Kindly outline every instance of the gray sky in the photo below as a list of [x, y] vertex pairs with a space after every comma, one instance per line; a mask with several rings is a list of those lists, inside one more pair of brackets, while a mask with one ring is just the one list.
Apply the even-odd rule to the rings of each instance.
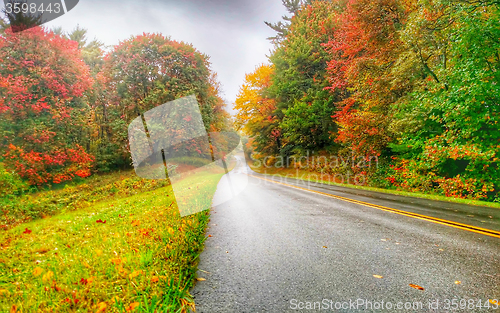
[[196, 49], [210, 56], [213, 70], [217, 72], [224, 91], [224, 96], [231, 104], [235, 100], [238, 90], [244, 79], [245, 74], [253, 71], [256, 65], [267, 61], [267, 56], [273, 45], [265, 38], [274, 35], [274, 31], [265, 25], [264, 21], [277, 22], [285, 12], [280, 0], [185, 0], [147, 1], [112, 0], [108, 1], [88, 0], [80, 0], [79, 4], [65, 15], [45, 25], [51, 28], [59, 25], [66, 31], [72, 30], [78, 24], [89, 31], [89, 40], [95, 37], [107, 45], [113, 45], [131, 36], [149, 32], [161, 32], [175, 40], [191, 43]]

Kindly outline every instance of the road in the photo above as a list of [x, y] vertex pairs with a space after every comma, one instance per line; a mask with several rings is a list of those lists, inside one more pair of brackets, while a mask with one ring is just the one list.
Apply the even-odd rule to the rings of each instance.
[[[286, 181], [252, 172], [241, 157], [230, 178], [233, 185], [240, 185], [240, 192], [233, 197], [227, 198], [227, 187], [220, 185], [215, 197], [223, 193], [227, 199], [212, 209], [205, 248], [200, 257], [198, 276], [207, 279], [198, 282], [191, 292], [195, 298], [197, 312], [288, 312], [317, 310], [347, 312], [365, 311], [370, 312], [404, 311], [429, 312], [500, 312], [488, 299], [500, 299], [500, 238], [401, 214], [399, 211], [415, 213], [496, 231], [500, 230], [500, 210], [359, 191], [346, 188], [306, 183], [290, 179]], [[395, 214], [382, 208], [398, 209]], [[487, 302], [491, 309], [484, 307]]]

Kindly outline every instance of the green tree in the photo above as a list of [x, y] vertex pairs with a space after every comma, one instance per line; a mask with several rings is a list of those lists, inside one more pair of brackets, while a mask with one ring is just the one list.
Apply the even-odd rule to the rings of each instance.
[[282, 3], [285, 7], [289, 14], [291, 14], [291, 17], [286, 15], [282, 16], [283, 21], [279, 21], [275, 23], [265, 21], [264, 23], [276, 32], [276, 36], [271, 37], [267, 38], [267, 39], [272, 41], [278, 43], [284, 40], [288, 34], [292, 19], [293, 16], [306, 5], [310, 5], [315, 0], [282, 0]]
[[433, 7], [424, 6], [412, 14], [408, 38], [413, 47], [418, 46], [413, 52], [421, 62], [425, 61], [421, 68], [428, 74], [428, 79], [412, 94], [408, 101], [397, 108], [394, 128], [399, 131], [400, 145], [406, 148], [404, 157], [413, 160], [417, 171], [439, 186], [440, 191], [450, 196], [494, 199], [500, 189], [500, 174], [498, 163], [500, 156], [500, 111], [498, 107], [500, 100], [499, 73], [500, 29], [497, 22], [500, 16], [499, 6], [493, 2], [467, 3], [440, 1], [433, 3]]
[[338, 7], [333, 3], [316, 1], [300, 10], [293, 19], [286, 39], [280, 43], [269, 59], [275, 67], [275, 73], [272, 77], [272, 86], [269, 90], [270, 96], [276, 99], [277, 107], [276, 116], [279, 121], [282, 133], [281, 151], [284, 157], [293, 154], [301, 154], [308, 150], [318, 151], [337, 148], [331, 136], [335, 137], [336, 125], [331, 117], [336, 111], [334, 102], [338, 101], [338, 94], [325, 89], [329, 85], [326, 76], [327, 63], [330, 57], [323, 45], [331, 39], [335, 22], [334, 18]]

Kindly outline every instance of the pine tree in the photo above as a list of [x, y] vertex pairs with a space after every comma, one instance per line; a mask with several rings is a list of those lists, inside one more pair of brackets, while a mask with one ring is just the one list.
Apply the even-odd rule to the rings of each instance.
[[292, 14], [292, 17], [286, 16], [287, 15], [282, 16], [283, 21], [278, 21], [277, 23], [273, 23], [265, 21], [264, 23], [275, 31], [277, 32], [276, 36], [267, 38], [268, 39], [278, 43], [280, 42], [287, 36], [289, 28], [291, 24], [291, 20], [294, 15], [304, 6], [312, 3], [313, 0], [282, 0], [283, 5], [284, 5], [289, 13]]

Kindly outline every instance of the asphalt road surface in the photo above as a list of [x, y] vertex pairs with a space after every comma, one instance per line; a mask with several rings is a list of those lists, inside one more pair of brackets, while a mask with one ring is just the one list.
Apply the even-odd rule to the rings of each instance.
[[[231, 181], [231, 192], [221, 182], [214, 199], [223, 194], [226, 198], [212, 209], [205, 248], [200, 257], [198, 276], [207, 280], [198, 282], [192, 291], [198, 312], [294, 312], [298, 311], [351, 312], [500, 312], [500, 307], [488, 299], [500, 299], [500, 238], [457, 227], [464, 224], [491, 230], [493, 234], [500, 229], [500, 210], [367, 192], [319, 184], [310, 184], [290, 179], [286, 180], [258, 174], [250, 170], [240, 156], [236, 167], [226, 181]], [[460, 224], [454, 226], [405, 215], [401, 211]], [[400, 210], [395, 213], [383, 208]], [[227, 197], [229, 191], [234, 195]]]

